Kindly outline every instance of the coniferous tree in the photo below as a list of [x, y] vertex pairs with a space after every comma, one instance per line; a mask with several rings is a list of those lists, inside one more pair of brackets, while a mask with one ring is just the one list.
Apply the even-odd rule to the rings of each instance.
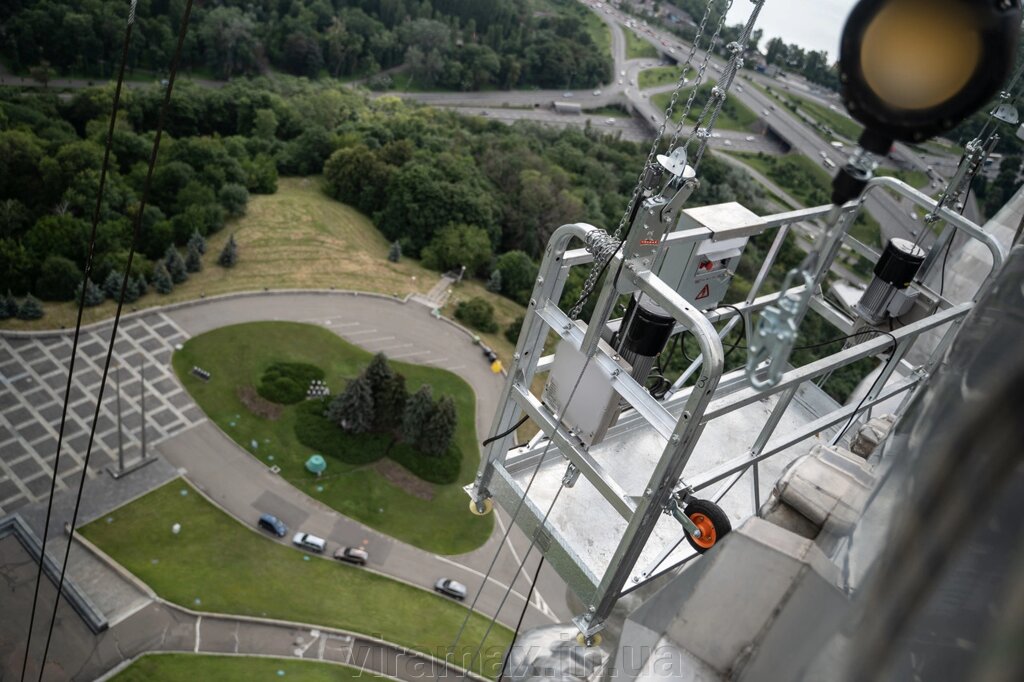
[[445, 453], [450, 445], [454, 434], [456, 423], [456, 415], [454, 403], [450, 396], [442, 396], [433, 407], [433, 411], [423, 427], [417, 444], [420, 450], [429, 455], [439, 456]]
[[0, 302], [0, 319], [6, 319], [18, 316], [19, 307], [18, 303], [9, 288], [6, 295]]
[[115, 300], [119, 298], [123, 277], [123, 273], [112, 270], [108, 275], [104, 281], [102, 288], [107, 297]]
[[387, 257], [390, 262], [399, 263], [401, 256], [401, 245], [397, 240], [391, 243]]
[[431, 386], [425, 384], [407, 400], [402, 420], [401, 435], [404, 442], [411, 444], [418, 444], [425, 425], [430, 418], [434, 410], [434, 405]]
[[175, 246], [170, 245], [165, 253], [164, 263], [173, 283], [178, 284], [188, 280], [188, 274], [184, 260]]
[[185, 264], [186, 270], [190, 273], [200, 272], [202, 269], [201, 253], [196, 246], [190, 242], [188, 246]]
[[344, 391], [331, 402], [327, 414], [328, 419], [342, 427], [345, 431], [358, 434], [370, 431], [374, 421], [374, 411], [373, 396], [369, 383], [363, 374], [349, 382]]
[[190, 249], [194, 248], [198, 251], [200, 255], [204, 255], [206, 252], [206, 239], [200, 234], [198, 230], [194, 230], [187, 243], [187, 247]]
[[161, 294], [169, 294], [173, 289], [173, 282], [170, 275], [162, 262], [158, 262], [155, 267], [153, 273], [153, 285], [156, 291]]
[[17, 315], [18, 319], [27, 320], [33, 320], [42, 318], [44, 314], [43, 308], [41, 302], [30, 293], [26, 297], [20, 306]]
[[500, 269], [494, 269], [491, 274], [486, 285], [487, 290], [496, 293], [501, 293], [502, 287], [502, 278]]
[[238, 256], [236, 243], [233, 235], [231, 235], [226, 243], [219, 256], [217, 261], [220, 266], [229, 268], [234, 266], [237, 262]]
[[[85, 288], [84, 305], [87, 307], [93, 307], [103, 303], [106, 297], [104, 291], [89, 278], [85, 280]], [[82, 286], [80, 283], [75, 294], [75, 300], [82, 300]]]
[[391, 377], [385, 380], [374, 395], [375, 409], [375, 428], [384, 431], [391, 431], [401, 425], [406, 404], [409, 398], [406, 388], [404, 376], [398, 373], [393, 373]]
[[128, 303], [132, 303], [138, 300], [141, 295], [139, 289], [138, 284], [135, 278], [129, 277], [125, 291], [124, 302]]
[[149, 285], [144, 275], [140, 274], [135, 278], [135, 285], [138, 297], [140, 298], [148, 293], [149, 289]]

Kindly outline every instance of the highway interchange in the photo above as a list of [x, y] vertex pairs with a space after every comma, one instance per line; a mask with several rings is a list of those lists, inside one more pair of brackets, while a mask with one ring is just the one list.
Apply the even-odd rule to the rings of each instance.
[[[664, 119], [664, 112], [650, 102], [651, 95], [674, 88], [670, 85], [641, 91], [638, 87], [640, 71], [685, 57], [691, 47], [676, 36], [652, 26], [643, 26], [633, 17], [603, 3], [579, 0], [603, 19], [610, 29], [614, 70], [611, 82], [594, 90], [529, 90], [452, 93], [448, 92], [409, 92], [392, 94], [434, 106], [458, 109], [465, 113], [487, 116], [506, 122], [525, 119], [558, 126], [581, 125], [589, 119], [591, 126], [613, 133], [620, 132], [624, 138], [643, 141], [653, 140], [654, 132]], [[749, 83], [765, 87], [792, 89], [805, 97], [842, 111], [838, 96], [830, 97], [815, 93], [800, 79], [778, 79], [745, 69], [735, 83], [729, 95], [759, 115], [770, 135], [749, 132], [718, 130], [709, 142], [711, 147], [726, 151], [760, 151], [779, 154], [790, 149], [820, 163], [825, 156], [838, 166], [847, 161], [844, 152], [831, 147], [807, 122]], [[894, 237], [915, 238], [922, 225], [910, 203], [882, 191], [865, 199], [865, 207], [881, 223], [883, 239]], [[898, 143], [883, 164], [926, 173], [929, 166], [943, 180], [955, 170], [956, 157], [927, 155], [923, 158], [907, 146]], [[633, 30], [637, 36], [653, 45], [663, 59], [627, 59], [624, 30]], [[636, 113], [631, 118], [598, 113], [587, 115], [586, 109], [607, 107], [612, 105], [624, 106]], [[586, 108], [582, 115], [557, 113], [552, 106], [555, 101], [575, 102]], [[726, 62], [712, 54], [705, 77], [713, 79], [720, 75]], [[706, 56], [698, 48], [691, 63], [697, 67]], [[924, 241], [929, 242], [933, 235], [926, 233]], [[931, 194], [936, 191], [934, 187], [924, 189]], [[666, 126], [666, 134], [671, 134], [671, 126]]]

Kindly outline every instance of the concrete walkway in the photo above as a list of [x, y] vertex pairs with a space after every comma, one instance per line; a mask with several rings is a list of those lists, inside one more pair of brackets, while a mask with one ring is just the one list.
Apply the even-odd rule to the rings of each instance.
[[[299, 623], [197, 612], [165, 602], [101, 554], [94, 554], [90, 544], [76, 542], [74, 553], [86, 553], [107, 582], [121, 582], [118, 591], [138, 594], [135, 605], [105, 631], [94, 636], [63, 599], [57, 611], [57, 621], [43, 680], [56, 682], [103, 679], [131, 663], [136, 657], [149, 652], [169, 652], [272, 656], [341, 664], [402, 680], [421, 680], [431, 677], [436, 661], [419, 653], [364, 635]], [[0, 563], [7, 588], [4, 599], [4, 617], [0, 621], [0, 679], [19, 679], [25, 643], [24, 634], [34, 586], [35, 563], [12, 535], [0, 541]], [[39, 676], [38, 660], [46, 640], [46, 618], [37, 618], [26, 679], [35, 679]], [[53, 584], [45, 580], [40, 591], [40, 613], [50, 614], [55, 592]], [[447, 675], [453, 679], [470, 679], [453, 668]]]

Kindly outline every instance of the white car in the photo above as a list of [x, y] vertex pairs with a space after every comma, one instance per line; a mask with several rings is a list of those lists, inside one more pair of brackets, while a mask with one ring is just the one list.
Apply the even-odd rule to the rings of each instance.
[[716, 139], [721, 138], [721, 133], [717, 132], [712, 132], [709, 137]]
[[605, 119], [605, 124], [610, 126], [615, 124], [615, 118], [609, 118]]
[[832, 160], [828, 158], [824, 158], [823, 161], [823, 165], [830, 169], [832, 169], [836, 168], [836, 165]]
[[618, 84], [621, 85], [625, 82], [624, 81], [621, 77], [619, 80], [618, 78]]
[[573, 97], [573, 93], [571, 92], [566, 92], [564, 93], [563, 94], [563, 98], [569, 98]]
[[624, 77], [626, 75], [626, 71], [625, 70], [621, 70], [619, 75]]
[[727, 139], [723, 141], [724, 145], [728, 146], [732, 146], [732, 141], [728, 139]]
[[600, 96], [602, 92], [599, 88], [598, 90], [594, 90], [592, 94], [594, 96]]
[[308, 533], [300, 532], [295, 533], [292, 541], [295, 546], [317, 553], [323, 553], [326, 549], [326, 540]]
[[824, 159], [829, 157], [828, 156], [826, 152], [824, 151], [819, 151], [819, 155]]
[[765, 109], [763, 110], [762, 111], [762, 115], [768, 117], [770, 114], [769, 110]]
[[748, 136], [744, 139], [748, 142], [752, 142], [756, 140], [755, 136]]

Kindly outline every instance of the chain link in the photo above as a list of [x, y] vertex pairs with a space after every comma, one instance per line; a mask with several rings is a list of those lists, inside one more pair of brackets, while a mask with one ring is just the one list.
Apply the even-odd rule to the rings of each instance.
[[[691, 44], [690, 50], [682, 66], [680, 76], [648, 154], [625, 210], [614, 232], [610, 237], [604, 232], [598, 233], [610, 239], [598, 245], [594, 239], [587, 245], [587, 249], [594, 257], [593, 265], [581, 289], [580, 296], [569, 312], [570, 319], [576, 319], [592, 293], [605, 268], [606, 264], [618, 249], [624, 239], [622, 234], [638, 200], [644, 185], [644, 178], [648, 170], [653, 164], [668, 123], [671, 119], [681, 91], [686, 82], [686, 77], [706, 28], [712, 9], [718, 0], [708, 0], [703, 16]], [[685, 121], [693, 102], [695, 88], [687, 101], [686, 108], [681, 121]], [[717, 39], [725, 20], [724, 11], [713, 40]], [[678, 138], [681, 123], [673, 135], [669, 148], [673, 147]], [[701, 70], [701, 76], [706, 68], [708, 49]], [[731, 6], [733, 0], [727, 0], [726, 13]]]

